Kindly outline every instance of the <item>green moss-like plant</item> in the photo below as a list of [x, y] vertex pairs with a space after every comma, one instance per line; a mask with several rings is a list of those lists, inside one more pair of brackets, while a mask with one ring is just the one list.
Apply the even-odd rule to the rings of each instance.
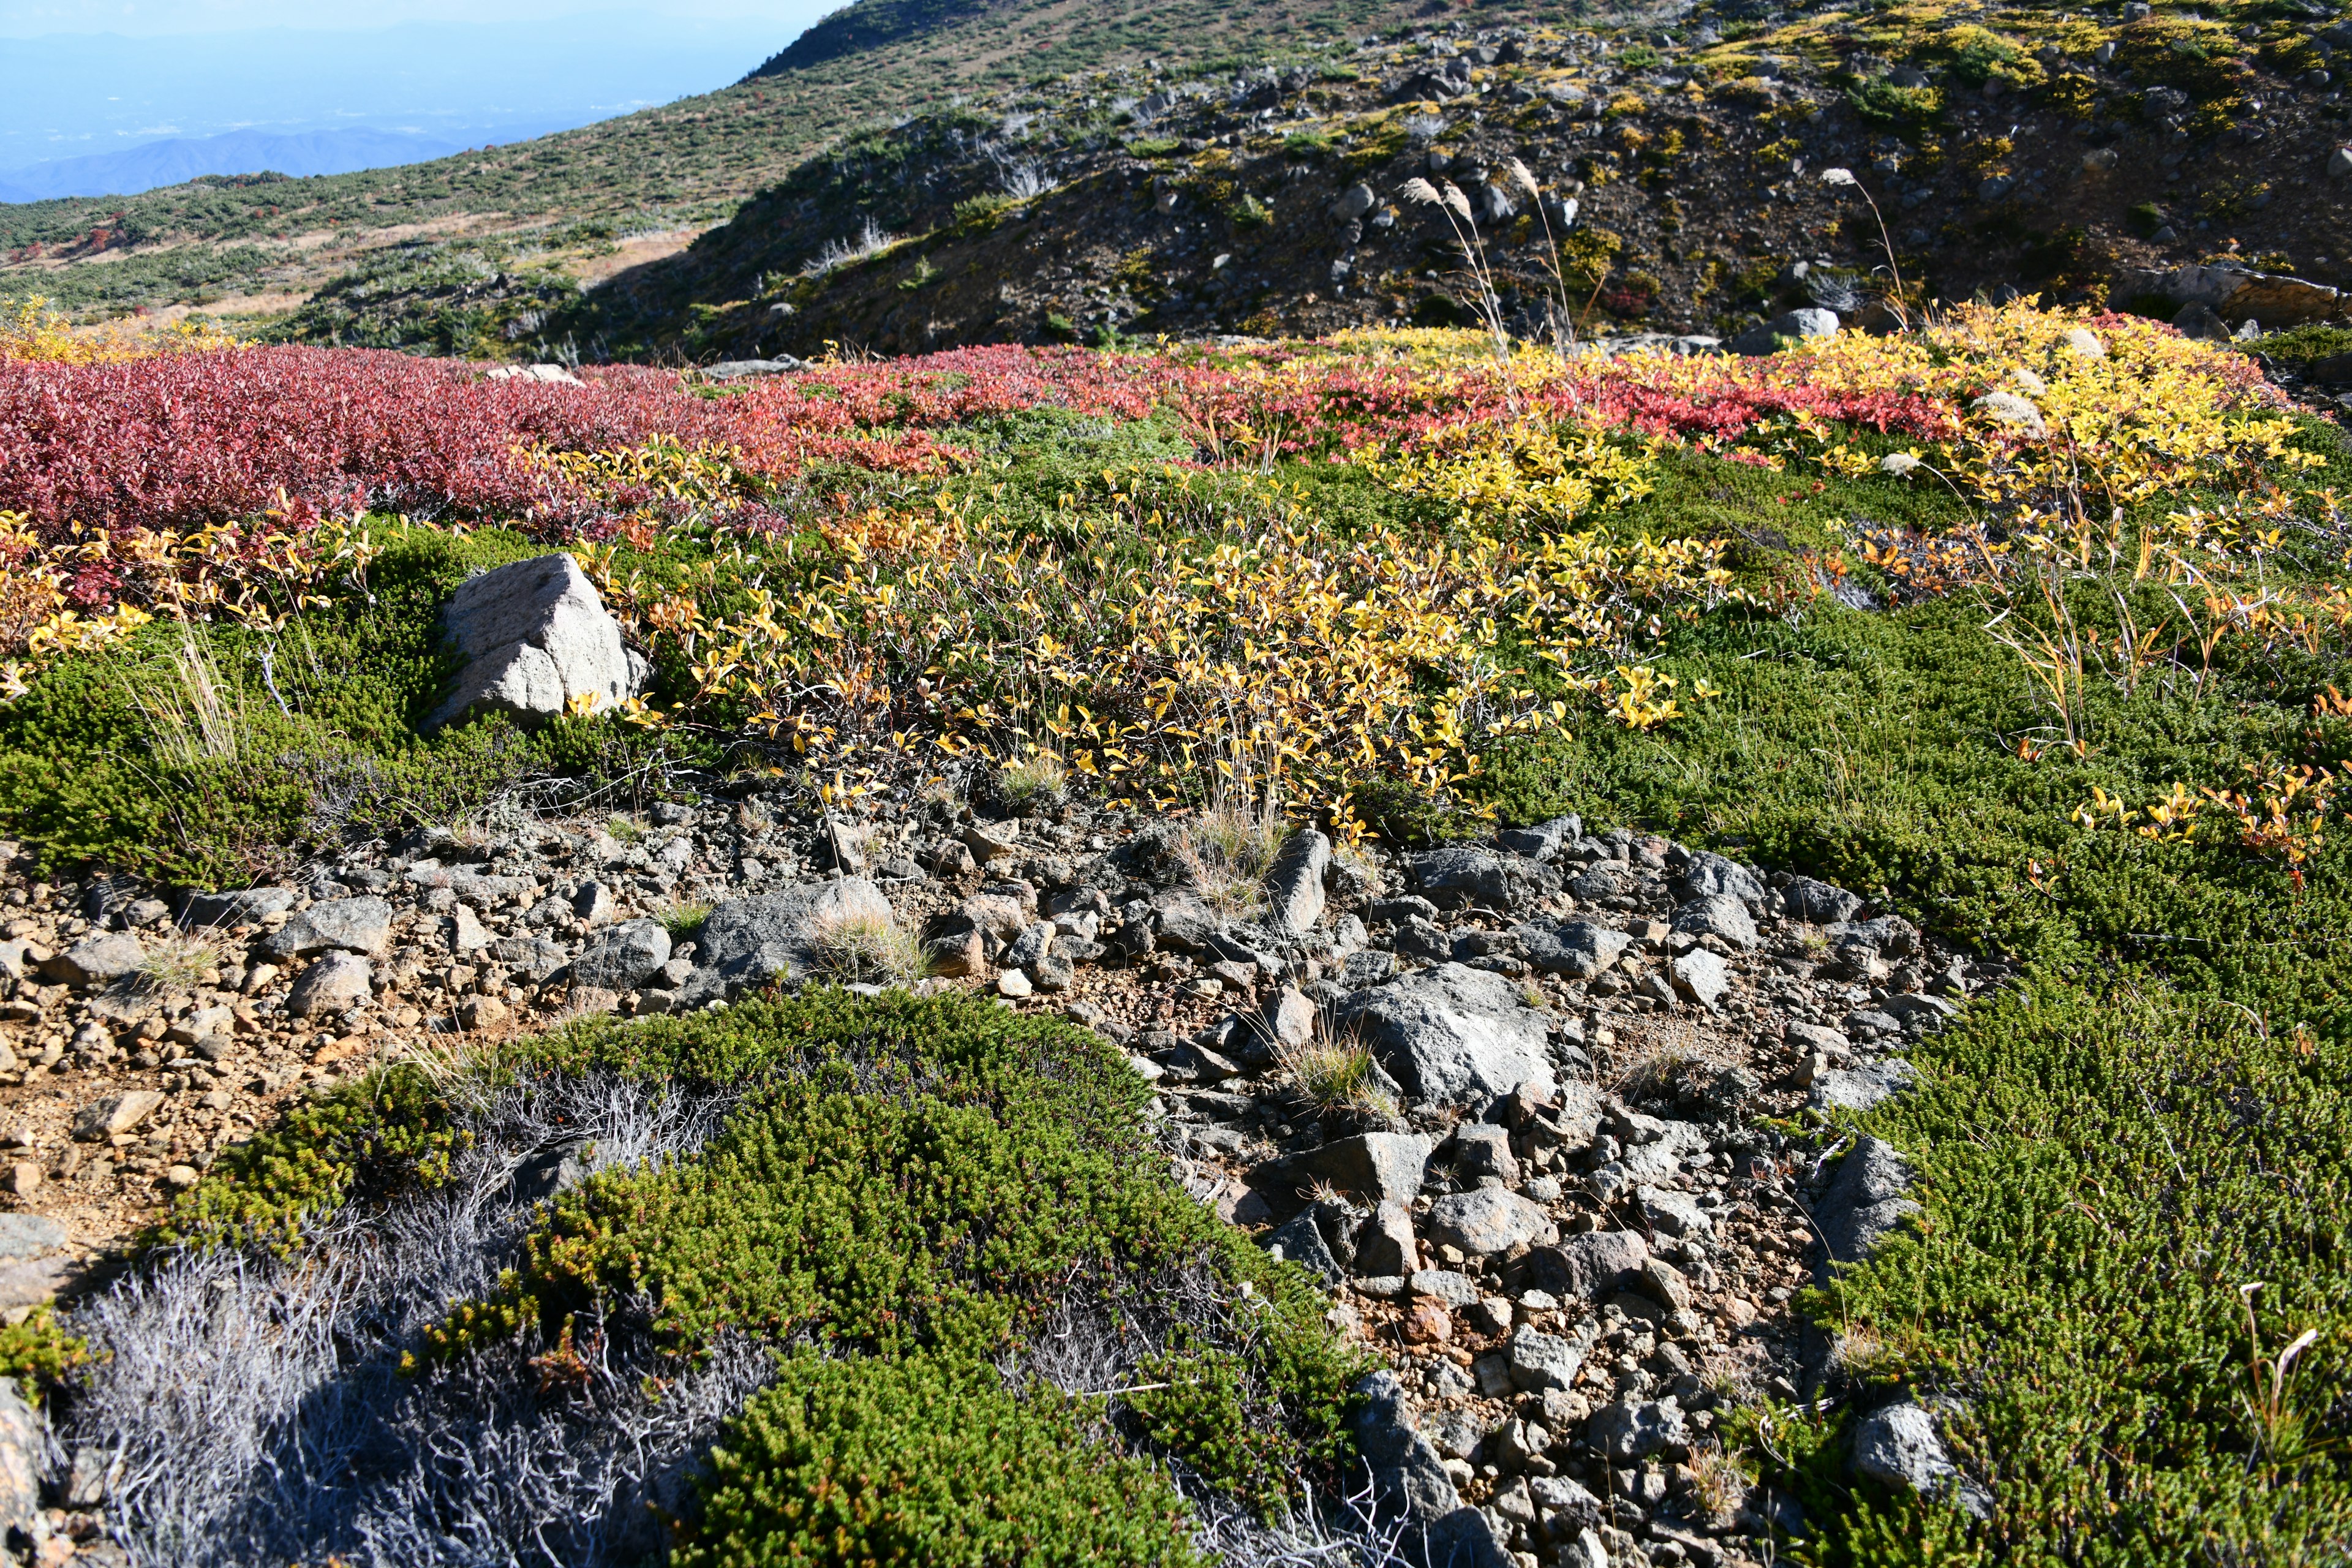
[[1015, 1395], [987, 1367], [949, 1366], [929, 1359], [827, 1361], [804, 1352], [786, 1362], [775, 1384], [753, 1398], [714, 1448], [699, 1517], [670, 1559], [679, 1568], [768, 1568], [816, 1563], [924, 1563], [947, 1568], [1128, 1564], [1189, 1568], [1200, 1561], [1190, 1543], [1188, 1510], [1160, 1469], [1113, 1451], [1097, 1401], [1071, 1400], [1040, 1385]]

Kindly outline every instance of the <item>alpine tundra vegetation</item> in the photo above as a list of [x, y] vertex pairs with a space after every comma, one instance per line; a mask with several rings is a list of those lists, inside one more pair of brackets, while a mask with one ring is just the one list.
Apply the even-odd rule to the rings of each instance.
[[[2338, 1563], [2352, 1553], [2352, 523], [2340, 220], [2335, 14], [2321, 5], [1675, 9], [1010, 7], [859, 2], [730, 90], [481, 163], [132, 197], [120, 258], [13, 241], [0, 376], [0, 1557], [26, 1564], [1396, 1564], [1549, 1568]], [[260, 267], [254, 190], [436, 238], [350, 246], [283, 317], [127, 306], [172, 268]], [[592, 223], [690, 201], [709, 233], [582, 287]], [[793, 105], [787, 161], [661, 161], [772, 93]], [[850, 130], [844, 84], [881, 65], [868, 105], [906, 118]], [[2128, 181], [2180, 194], [2108, 215]]]

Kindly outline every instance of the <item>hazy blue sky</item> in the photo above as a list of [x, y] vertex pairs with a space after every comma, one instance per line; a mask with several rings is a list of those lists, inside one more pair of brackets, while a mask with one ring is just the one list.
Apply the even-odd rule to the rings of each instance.
[[[365, 30], [407, 22], [484, 23], [551, 20], [598, 7], [564, 0], [369, 0], [368, 5], [321, 5], [316, 0], [0, 0], [0, 37], [60, 33], [113, 33], [130, 36], [241, 31], [275, 27]], [[823, 5], [800, 0], [658, 0], [630, 8], [645, 18], [727, 18], [766, 22], [792, 36], [845, 0]]]
[[595, 0], [372, 0], [364, 6], [301, 0], [0, 0], [0, 170], [53, 158], [108, 153], [172, 137], [205, 137], [239, 130], [293, 132], [353, 128], [404, 131], [460, 143], [511, 141], [672, 100], [736, 80], [843, 0], [672, 0], [607, 10]]

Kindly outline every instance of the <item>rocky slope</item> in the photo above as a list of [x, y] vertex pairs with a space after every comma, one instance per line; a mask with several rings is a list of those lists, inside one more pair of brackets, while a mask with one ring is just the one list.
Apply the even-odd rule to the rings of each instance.
[[[1801, 1527], [1790, 1500], [1700, 1459], [1721, 1413], [1758, 1396], [1843, 1395], [1836, 1349], [1801, 1331], [1790, 1298], [1834, 1258], [1858, 1258], [1907, 1210], [1901, 1163], [1874, 1145], [1838, 1162], [1783, 1131], [1814, 1110], [1870, 1106], [1910, 1081], [1903, 1049], [2012, 971], [1948, 952], [1852, 892], [1622, 830], [1593, 837], [1572, 816], [1434, 851], [1339, 850], [1311, 829], [1285, 839], [1258, 885], [1202, 875], [1197, 825], [1042, 791], [1016, 808], [993, 793], [897, 792], [842, 813], [759, 785], [670, 798], [640, 816], [498, 821], [359, 845], [286, 887], [176, 894], [107, 878], [51, 883], [8, 872], [0, 1114], [11, 1142], [8, 1310], [104, 1283], [113, 1247], [277, 1110], [389, 1060], [446, 1053], [593, 1011], [651, 1016], [887, 966], [888, 931], [921, 932], [928, 989], [981, 986], [1013, 1008], [1054, 1010], [1122, 1044], [1159, 1092], [1169, 1152], [1187, 1188], [1328, 1281], [1332, 1318], [1395, 1369], [1372, 1393], [1362, 1445], [1380, 1482], [1433, 1521], [1471, 1506], [1502, 1545], [1560, 1561], [1751, 1562], [1770, 1532]], [[1856, 1448], [1893, 1483], [1964, 1489], [1917, 1405], [1871, 1417], [1923, 1426]], [[106, 1562], [100, 1480], [38, 1527]], [[862, 959], [828, 936], [851, 924], [868, 933]]]
[[[2291, 271], [2324, 285], [2351, 279], [2344, 105], [2325, 61], [2336, 47], [2326, 17], [2187, 23], [2167, 16], [2003, 11], [1958, 47], [1918, 7], [1742, 20], [1701, 7], [1661, 26], [1476, 26], [1462, 19], [1327, 49], [1305, 64], [1213, 77], [1135, 68], [1042, 89], [991, 93], [810, 162], [679, 256], [620, 274], [562, 315], [563, 331], [597, 353], [741, 358], [842, 346], [892, 353], [979, 342], [1175, 333], [1316, 334], [1370, 323], [1472, 324], [1480, 291], [1446, 212], [1405, 195], [1415, 177], [1464, 190], [1507, 324], [1534, 336], [1564, 312], [1587, 336], [1644, 329], [1728, 335], [1793, 305], [1862, 313], [1902, 283], [1914, 301], [2013, 289], [2134, 304], [2131, 273], [2210, 260]], [[1852, 170], [1863, 188], [1822, 182], [1832, 167]], [[1541, 183], [1538, 199], [1511, 173], [1515, 159]]]

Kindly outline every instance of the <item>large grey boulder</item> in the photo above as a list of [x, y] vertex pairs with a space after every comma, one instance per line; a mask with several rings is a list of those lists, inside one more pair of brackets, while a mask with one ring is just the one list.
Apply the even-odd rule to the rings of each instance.
[[1558, 1228], [1539, 1205], [1502, 1187], [1490, 1187], [1441, 1196], [1431, 1206], [1424, 1228], [1433, 1240], [1456, 1247], [1466, 1255], [1482, 1257], [1507, 1252], [1516, 1247], [1557, 1240]]
[[302, 1018], [340, 1012], [365, 1004], [372, 996], [373, 976], [368, 961], [355, 953], [339, 951], [329, 952], [307, 968], [290, 988], [286, 1005], [288, 1015]]
[[1541, 861], [1548, 861], [1555, 858], [1562, 847], [1581, 837], [1582, 826], [1580, 816], [1570, 815], [1550, 819], [1529, 827], [1500, 829], [1496, 836], [1497, 844], [1505, 850]]
[[41, 1481], [47, 1452], [46, 1432], [40, 1415], [20, 1394], [15, 1378], [0, 1377], [0, 1538], [19, 1534], [32, 1538], [41, 1519]]
[[446, 646], [467, 660], [446, 696], [425, 721], [431, 730], [479, 711], [502, 711], [528, 721], [562, 715], [574, 699], [593, 699], [598, 710], [616, 708], [642, 689], [649, 667], [625, 647], [619, 626], [572, 556], [558, 553], [513, 563], [469, 579], [456, 590], [441, 615]]
[[1859, 1262], [1908, 1215], [1918, 1212], [1920, 1205], [1906, 1195], [1912, 1174], [1897, 1151], [1877, 1138], [1864, 1137], [1844, 1159], [1829, 1190], [1815, 1209], [1814, 1219], [1834, 1261]]
[[1331, 841], [1319, 831], [1305, 828], [1288, 836], [1265, 881], [1267, 907], [1265, 924], [1277, 934], [1293, 938], [1306, 934], [1320, 919], [1326, 904], [1325, 875], [1331, 862]]
[[1346, 1278], [1316, 1224], [1314, 1212], [1307, 1208], [1268, 1234], [1263, 1240], [1273, 1256], [1294, 1262], [1335, 1287]]
[[1728, 894], [1714, 894], [1695, 900], [1676, 910], [1672, 925], [1675, 931], [1696, 935], [1712, 934], [1727, 943], [1742, 949], [1754, 949], [1759, 942], [1758, 931], [1746, 903], [1740, 898]]
[[299, 897], [293, 889], [285, 887], [267, 887], [191, 895], [181, 909], [181, 922], [194, 930], [257, 923], [264, 916], [290, 909]]
[[1474, 901], [1494, 908], [1505, 908], [1510, 898], [1509, 878], [1502, 859], [1492, 851], [1471, 847], [1450, 847], [1409, 857], [1408, 868], [1417, 889], [1443, 907]]
[[572, 965], [573, 983], [623, 992], [636, 990], [669, 960], [672, 944], [667, 931], [653, 919], [637, 919], [609, 929], [590, 942]]
[[263, 945], [272, 958], [283, 959], [334, 950], [371, 955], [381, 954], [389, 942], [394, 912], [387, 900], [369, 895], [319, 903], [295, 916]]
[[1712, 1010], [1732, 985], [1732, 974], [1722, 957], [1703, 948], [1695, 948], [1673, 960], [1670, 968], [1671, 983], [1676, 991], [1695, 1003]]
[[1849, 890], [1811, 878], [1799, 876], [1792, 879], [1782, 893], [1790, 917], [1811, 923], [1825, 925], [1850, 921], [1863, 907], [1864, 900]]
[[1370, 1204], [1410, 1205], [1422, 1187], [1434, 1141], [1421, 1134], [1374, 1132], [1336, 1140], [1311, 1150], [1263, 1164], [1250, 1173], [1248, 1182], [1277, 1213], [1284, 1213], [1303, 1201], [1307, 1191], [1321, 1184]]
[[1851, 1068], [1832, 1068], [1818, 1075], [1812, 1084], [1809, 1100], [1810, 1108], [1819, 1110], [1845, 1110], [1858, 1111], [1870, 1110], [1911, 1086], [1916, 1080], [1916, 1070], [1903, 1058], [1893, 1058]]
[[50, 980], [79, 986], [94, 986], [125, 979], [138, 973], [147, 959], [138, 937], [127, 932], [101, 932], [84, 937], [62, 952], [56, 954], [41, 967]]
[[1950, 1493], [1965, 1511], [1981, 1520], [1990, 1512], [1990, 1497], [1981, 1486], [1963, 1476], [1952, 1463], [1931, 1413], [1917, 1404], [1904, 1402], [1885, 1407], [1864, 1418], [1854, 1428], [1850, 1463], [1853, 1473], [1888, 1486], [1910, 1489], [1926, 1497]]
[[1674, 889], [1678, 898], [1686, 900], [1725, 894], [1749, 901], [1762, 900], [1768, 890], [1750, 870], [1725, 857], [1708, 850], [1694, 852], [1674, 879]]
[[895, 915], [877, 885], [860, 878], [835, 881], [803, 885], [719, 904], [709, 916], [698, 938], [701, 966], [728, 986], [756, 985], [772, 980], [802, 980], [816, 969], [819, 942], [829, 926], [856, 921], [891, 924]]
[[1651, 1258], [1647, 1244], [1638, 1232], [1624, 1230], [1591, 1232], [1570, 1237], [1558, 1246], [1537, 1247], [1520, 1262], [1518, 1277], [1522, 1289], [1538, 1289], [1560, 1298], [1599, 1302], [1616, 1291]]
[[1589, 979], [1612, 965], [1633, 942], [1630, 933], [1580, 920], [1563, 922], [1529, 922], [1514, 929], [1522, 953], [1530, 964], [1540, 970], [1571, 979]]
[[1656, 1455], [1687, 1448], [1689, 1438], [1684, 1414], [1674, 1398], [1640, 1404], [1622, 1400], [1596, 1411], [1588, 1425], [1587, 1442], [1621, 1466]]
[[1535, 1084], [1538, 1098], [1550, 1099], [1554, 1081], [1547, 1048], [1548, 1027], [1544, 1016], [1525, 1005], [1517, 986], [1494, 973], [1449, 963], [1348, 995], [1335, 1009], [1342, 1038], [1350, 1028], [1408, 1093], [1423, 1101], [1479, 1108], [1525, 1084]]
[[1393, 1373], [1383, 1370], [1367, 1374], [1351, 1388], [1359, 1402], [1353, 1424], [1358, 1450], [1371, 1472], [1381, 1511], [1430, 1521], [1453, 1512], [1460, 1504], [1459, 1496], [1433, 1444], [1417, 1430], [1404, 1389]]
[[1508, 1344], [1508, 1364], [1514, 1384], [1523, 1392], [1539, 1394], [1549, 1389], [1570, 1389], [1600, 1332], [1597, 1320], [1588, 1318], [1568, 1337], [1548, 1334], [1523, 1324], [1516, 1330]]

